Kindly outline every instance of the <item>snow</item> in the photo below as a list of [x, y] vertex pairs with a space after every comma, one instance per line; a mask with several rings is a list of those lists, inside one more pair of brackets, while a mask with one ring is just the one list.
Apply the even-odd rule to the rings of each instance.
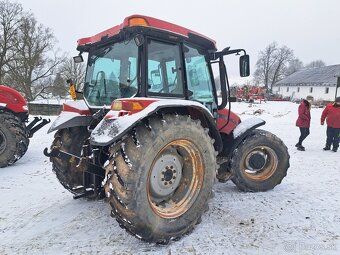
[[52, 122], [51, 127], [50, 125], [50, 130], [47, 132], [51, 132], [53, 131], [60, 125], [67, 122], [68, 121], [72, 119], [77, 117], [81, 117], [81, 114], [74, 112], [68, 112], [62, 111], [60, 115], [53, 121]]
[[324, 151], [326, 127], [319, 124], [322, 109], [316, 108], [311, 109], [312, 120], [311, 133], [304, 143], [306, 151], [297, 151], [295, 147], [300, 132], [295, 126], [298, 105], [287, 102], [269, 102], [250, 106], [245, 103], [232, 103], [232, 109], [239, 114], [242, 120], [254, 117], [254, 113], [267, 122], [261, 128], [273, 132], [283, 140], [289, 149], [291, 166], [287, 176], [280, 185], [271, 191], [260, 193], [245, 193], [238, 191], [233, 183], [217, 183], [214, 187], [214, 197], [210, 203], [210, 209], [204, 216], [201, 224], [197, 225], [192, 233], [178, 241], [162, 246], [145, 243], [126, 233], [110, 215], [110, 206], [104, 201], [73, 200], [72, 195], [60, 185], [51, 169], [51, 164], [42, 152], [45, 147], [49, 147], [53, 139], [53, 133], [46, 134], [50, 124], [39, 130], [31, 140], [27, 154], [12, 166], [0, 170], [0, 254], [168, 254], [340, 254], [340, 187], [339, 183], [340, 152]]
[[76, 101], [72, 100], [70, 101], [64, 102], [68, 105], [72, 107], [81, 111], [88, 111], [89, 109], [88, 105], [86, 104], [84, 100], [78, 100]]
[[236, 138], [238, 137], [246, 131], [251, 128], [256, 126], [257, 125], [264, 123], [264, 121], [262, 119], [253, 117], [255, 118], [253, 118], [247, 119], [243, 121], [234, 129], [233, 133], [233, 137]]
[[33, 101], [30, 101], [29, 104], [51, 104], [62, 105], [64, 103], [71, 101], [71, 99], [70, 98], [66, 98], [62, 99], [58, 98], [60, 99], [37, 99]]

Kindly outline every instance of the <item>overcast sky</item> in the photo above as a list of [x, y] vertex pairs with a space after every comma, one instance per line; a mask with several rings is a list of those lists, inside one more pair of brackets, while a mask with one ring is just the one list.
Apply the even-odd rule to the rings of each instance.
[[[285, 45], [294, 50], [294, 54], [305, 64], [318, 59], [325, 61], [327, 65], [340, 64], [340, 0], [244, 0], [240, 1], [234, 0], [210, 0], [206, 1], [196, 0], [173, 0], [169, 1], [143, 0], [136, 1], [92, 0], [18, 0], [23, 6], [25, 10], [31, 10], [39, 22], [52, 29], [58, 41], [58, 47], [72, 55], [76, 55], [76, 43], [79, 38], [90, 36], [113, 26], [121, 23], [125, 17], [134, 14], [141, 14], [165, 20], [194, 30], [216, 40], [218, 49], [222, 49], [228, 46], [235, 48], [245, 48], [250, 55], [252, 67], [255, 64], [259, 51], [264, 49], [270, 42], [277, 41], [280, 45]], [[236, 61], [230, 61], [229, 72], [233, 78], [237, 75]]]

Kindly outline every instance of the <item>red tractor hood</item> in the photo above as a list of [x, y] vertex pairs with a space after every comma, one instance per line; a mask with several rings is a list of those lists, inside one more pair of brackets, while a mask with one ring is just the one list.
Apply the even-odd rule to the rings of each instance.
[[11, 88], [4, 86], [0, 86], [0, 104], [1, 108], [6, 108], [10, 110], [15, 113], [28, 113], [28, 110], [27, 103], [23, 96], [17, 91]]

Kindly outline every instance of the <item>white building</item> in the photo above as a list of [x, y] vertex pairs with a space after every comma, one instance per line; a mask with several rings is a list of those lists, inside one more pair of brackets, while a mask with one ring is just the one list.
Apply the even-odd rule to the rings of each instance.
[[[337, 83], [337, 76], [340, 76], [340, 65], [333, 65], [331, 66], [327, 66], [316, 68], [304, 69], [296, 72], [278, 82], [273, 85], [273, 93], [279, 94], [283, 97], [289, 97], [293, 100], [304, 98], [308, 96], [312, 96], [315, 100], [319, 101], [320, 100], [333, 101], [335, 96], [335, 92]], [[338, 91], [338, 97], [340, 92]]]

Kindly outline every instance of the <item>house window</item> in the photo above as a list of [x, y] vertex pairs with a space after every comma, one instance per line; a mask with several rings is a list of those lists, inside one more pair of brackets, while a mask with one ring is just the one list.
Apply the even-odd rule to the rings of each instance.
[[289, 92], [289, 87], [287, 87], [286, 91]]
[[310, 93], [313, 93], [313, 87], [310, 87]]
[[300, 92], [300, 87], [297, 87], [297, 92]]
[[329, 92], [329, 87], [326, 87], [325, 90], [325, 94], [328, 94]]

